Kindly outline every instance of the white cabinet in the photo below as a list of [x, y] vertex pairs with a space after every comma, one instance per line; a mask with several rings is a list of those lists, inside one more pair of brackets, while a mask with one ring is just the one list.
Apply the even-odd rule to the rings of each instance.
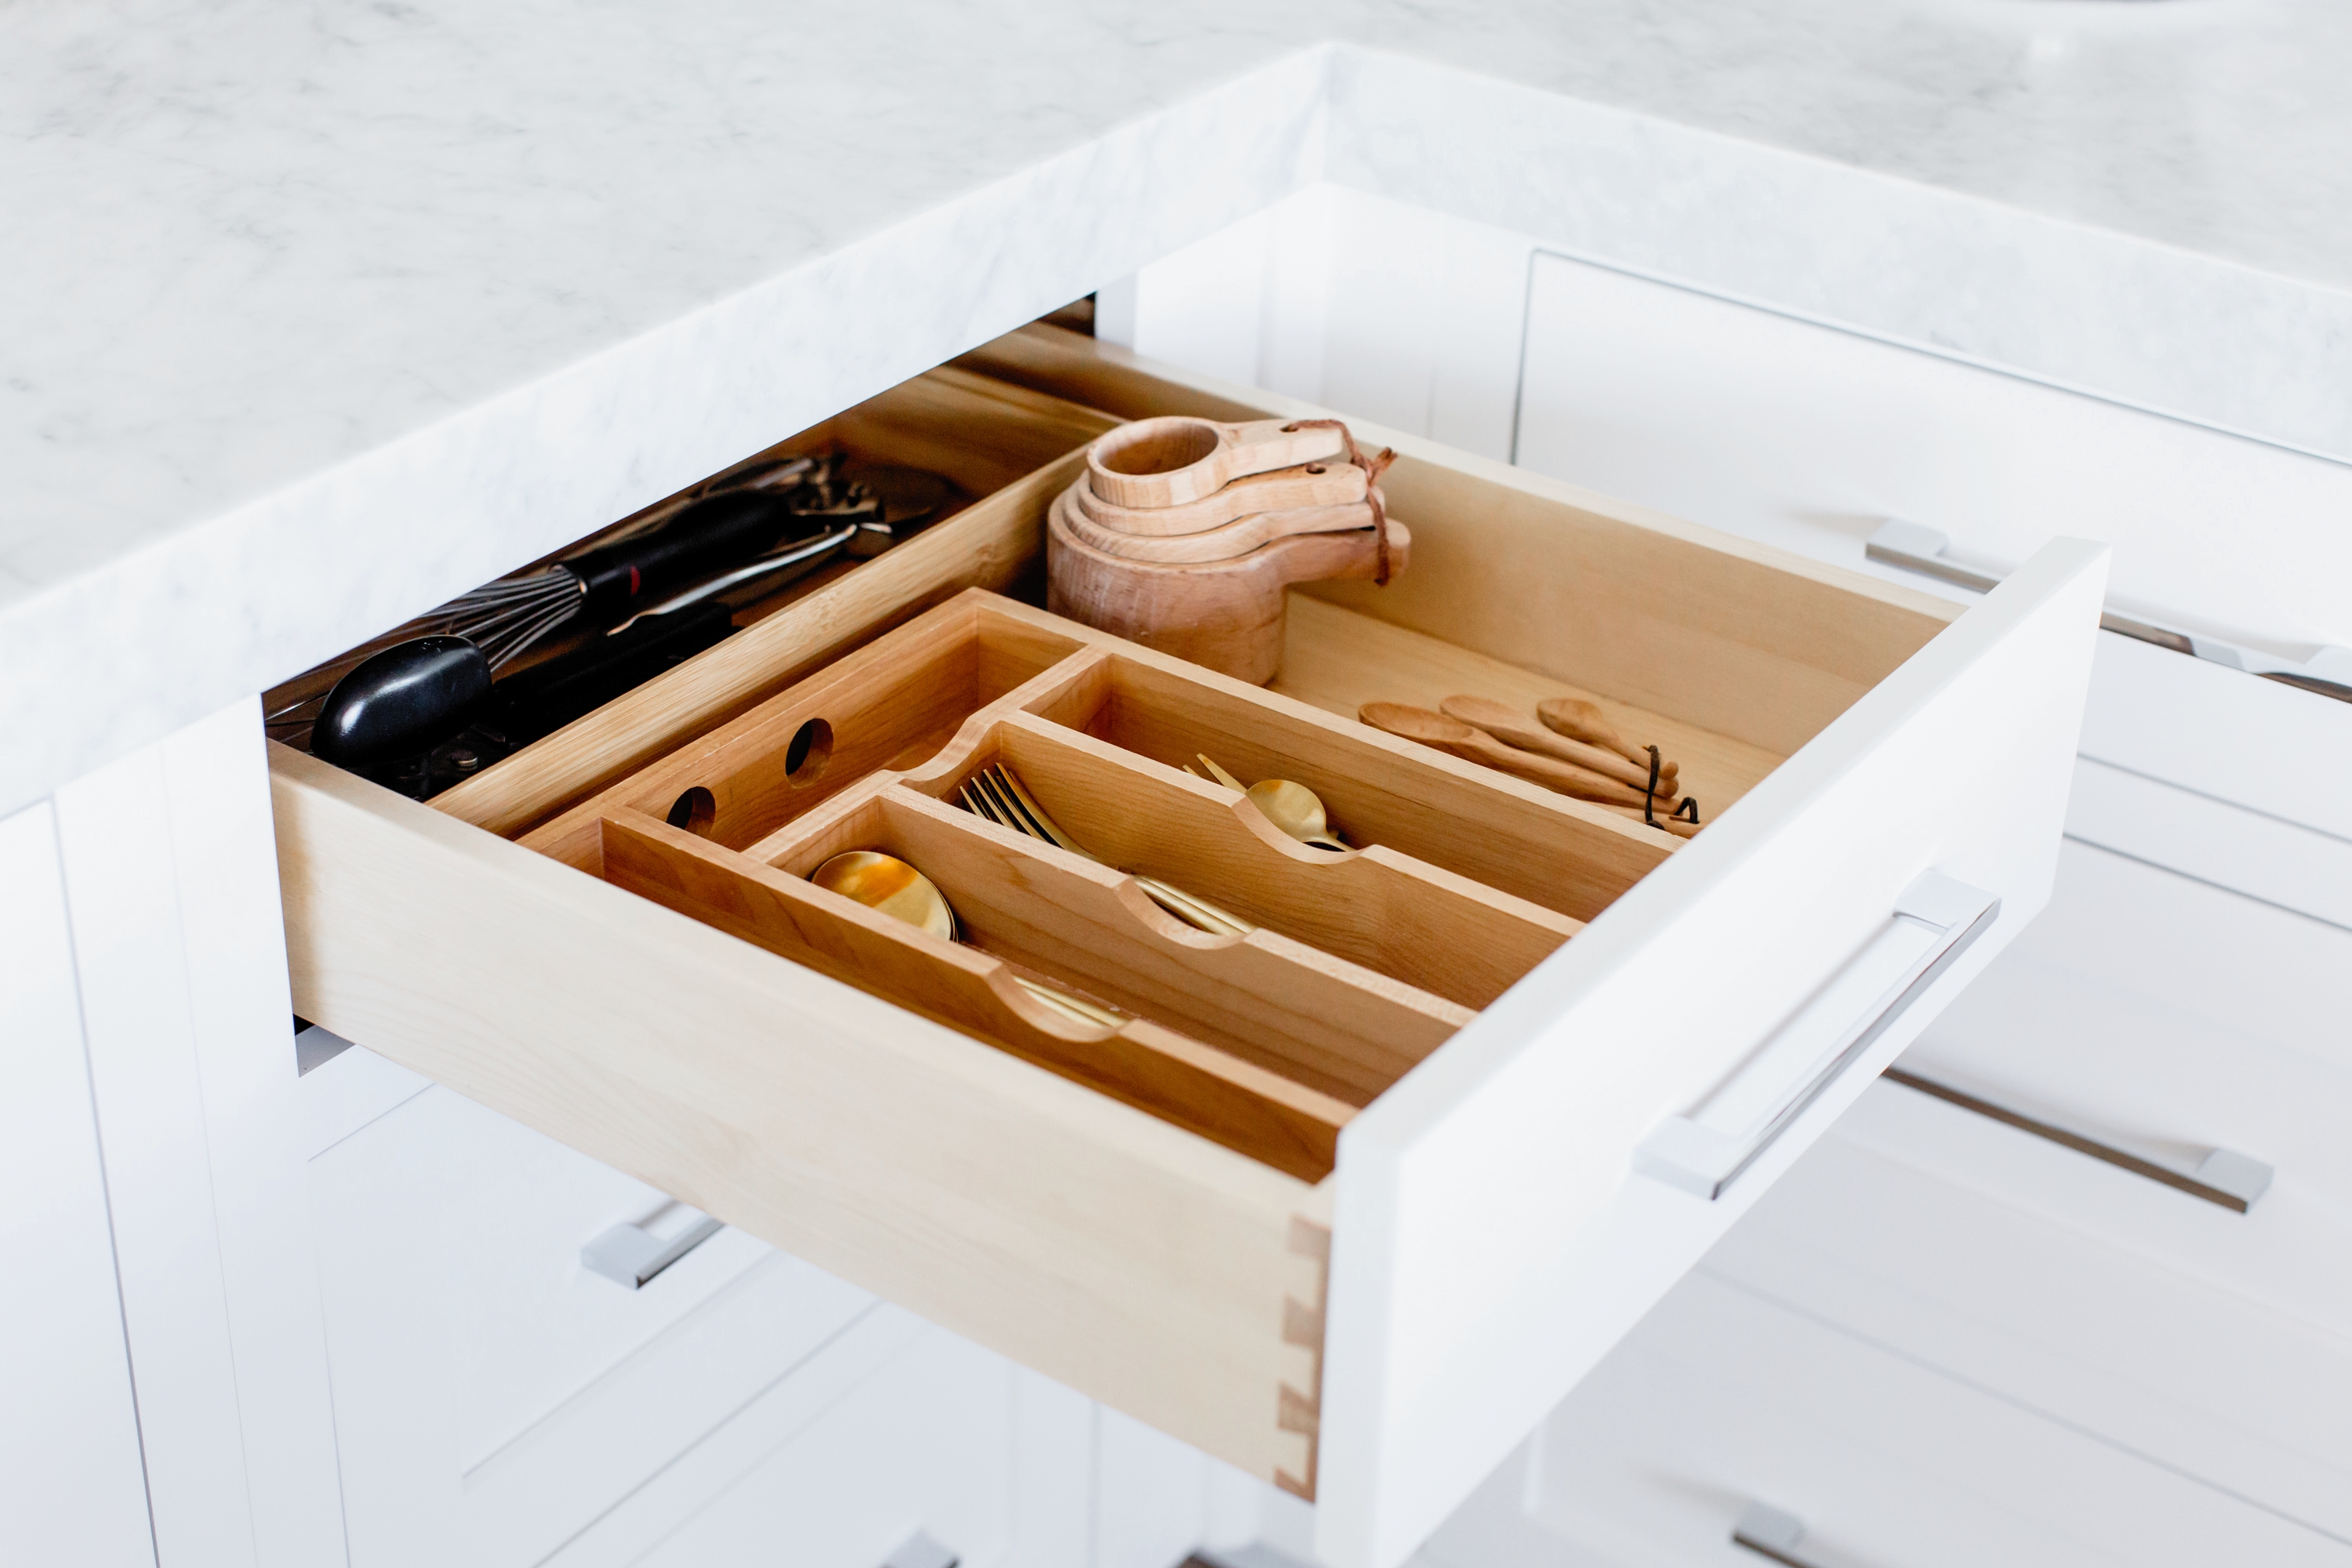
[[1858, 1564], [1930, 1568], [2078, 1568], [2084, 1564], [2204, 1566], [2218, 1562], [2337, 1568], [2352, 1560], [2352, 1546], [2253, 1503], [2020, 1407], [2011, 1400], [1707, 1274], [1688, 1279], [1547, 1423], [1539, 1437], [1429, 1545], [1430, 1568], [1573, 1563], [1630, 1568], [1744, 1568], [1760, 1560], [1730, 1539], [1752, 1505], [1760, 1503], [1803, 1523], [1793, 1560], [1808, 1568]]
[[0, 1231], [8, 1268], [0, 1281], [0, 1509], [10, 1554], [32, 1562], [121, 1568], [154, 1562], [138, 1432], [52, 806], [45, 800], [0, 822], [0, 1190], [10, 1194]]

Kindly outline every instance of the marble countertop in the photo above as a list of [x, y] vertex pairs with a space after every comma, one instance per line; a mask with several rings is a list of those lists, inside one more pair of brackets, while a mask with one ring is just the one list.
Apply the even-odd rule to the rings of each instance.
[[0, 812], [835, 411], [1320, 179], [1538, 234], [1562, 249], [2329, 455], [2352, 458], [2352, 16], [2328, 0], [1518, 0], [1502, 3], [865, 5], [448, 3], [116, 3], [0, 8], [0, 188], [13, 228], [0, 270]]

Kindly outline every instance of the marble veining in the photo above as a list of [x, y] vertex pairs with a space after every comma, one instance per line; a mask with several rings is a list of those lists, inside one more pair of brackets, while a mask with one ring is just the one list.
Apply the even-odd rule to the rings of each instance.
[[1561, 0], [1561, 4], [1035, 5], [705, 5], [116, 1], [0, 10], [0, 207], [16, 220], [0, 268], [0, 811], [1321, 177], [1539, 234], [1570, 251], [1963, 353], [2319, 450], [2352, 454], [2352, 109], [2335, 87], [2352, 60], [2352, 22], [2318, 0], [2189, 0], [2128, 8], [2074, 0]]

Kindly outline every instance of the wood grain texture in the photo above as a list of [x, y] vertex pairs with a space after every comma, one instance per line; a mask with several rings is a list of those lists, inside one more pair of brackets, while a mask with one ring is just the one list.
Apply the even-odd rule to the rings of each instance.
[[1542, 699], [1564, 695], [1591, 698], [1629, 740], [1638, 744], [1654, 743], [1677, 761], [1682, 792], [1698, 797], [1707, 820], [1738, 800], [1777, 766], [1782, 757], [1764, 748], [1644, 709], [1606, 699], [1558, 680], [1301, 594], [1293, 597], [1283, 671], [1272, 689], [1351, 718], [1365, 701], [1398, 701], [1433, 709], [1452, 693], [1475, 690], [1531, 711]]
[[1203, 678], [1175, 660], [1144, 658], [1140, 651], [1113, 662], [1112, 697], [1086, 726], [1098, 739], [1177, 769], [1202, 751], [1248, 781], [1280, 776], [1305, 785], [1323, 798], [1331, 819], [1350, 842], [1378, 844], [1578, 921], [1590, 921], [1671, 854], [1671, 846], [1599, 805], [1573, 799], [1378, 731], [1343, 716], [1229, 679]]
[[[1233, 559], [1187, 563], [1162, 563], [1106, 555], [1075, 538], [1065, 521], [1074, 501], [1066, 490], [1055, 500], [1048, 522], [1048, 606], [1054, 612], [1143, 646], [1257, 685], [1275, 676], [1282, 657], [1286, 590], [1295, 584], [1376, 574], [1380, 558], [1372, 530], [1291, 535]], [[1402, 574], [1409, 565], [1412, 538], [1405, 526], [1391, 518], [1386, 524], [1391, 574]]]
[[433, 799], [432, 808], [506, 837], [527, 830], [696, 734], [709, 731], [848, 650], [969, 586], [1009, 586], [1034, 562], [1042, 548], [1038, 521], [1046, 504], [1083, 469], [1083, 444], [1116, 423], [1113, 417], [965, 373], [943, 370], [920, 377], [781, 446], [823, 438], [835, 423], [857, 435], [852, 449], [873, 458], [933, 468], [972, 488], [993, 488], [985, 499], [823, 585], [698, 656]]
[[[943, 942], [913, 926], [638, 814], [622, 812], [604, 822], [605, 879], [766, 950], [850, 984], [1304, 1179], [1319, 1180], [1332, 1166], [1337, 1136], [1354, 1107], [1142, 1016], [1113, 1029], [1078, 1026], [1022, 990], [1006, 959], [971, 942]], [[993, 904], [983, 908], [972, 872], [930, 845], [907, 846], [901, 834], [868, 833], [870, 841], [921, 868], [944, 888], [964, 924], [968, 909], [1008, 925]], [[1135, 1003], [1108, 986], [1081, 984], [1081, 990], [1132, 1012]], [[1023, 964], [1050, 982], [1066, 977], [1056, 966]]]
[[[771, 698], [726, 725], [684, 744], [521, 837], [524, 846], [593, 872], [602, 817], [625, 808], [664, 819], [685, 790], [709, 791], [713, 812], [703, 836], [738, 848], [746, 847], [877, 769], [910, 767], [949, 744], [966, 720], [1087, 646], [1032, 623], [985, 614], [981, 602], [959, 595]], [[822, 724], [827, 753], [805, 758], [797, 773], [788, 767], [794, 738], [809, 724]]]
[[995, 752], [1066, 831], [1108, 862], [1193, 890], [1238, 914], [1328, 952], [1475, 1009], [1488, 1005], [1578, 930], [1580, 922], [1380, 843], [1342, 856], [1310, 848], [1275, 829], [1255, 807], [1223, 787], [1124, 751], [1084, 731], [1082, 715], [1072, 729], [1022, 714], [999, 724]]
[[1073, 493], [1073, 503], [1056, 513], [1059, 522], [1080, 542], [1099, 552], [1118, 558], [1169, 564], [1218, 562], [1243, 556], [1276, 541], [1301, 534], [1370, 529], [1375, 518], [1370, 501], [1253, 513], [1202, 532], [1166, 536], [1148, 533], [1127, 533], [1093, 521], [1083, 488]]
[[[1648, 795], [1653, 779], [1648, 760], [1633, 761], [1620, 751], [1587, 743], [1545, 727], [1534, 714], [1487, 696], [1465, 693], [1449, 696], [1438, 705], [1442, 713], [1481, 729], [1505, 743], [1554, 758], [1615, 779]], [[1675, 798], [1679, 764], [1660, 753], [1655, 778], [1658, 795]]]
[[[1349, 584], [1300, 590], [1597, 695], [1665, 715], [1785, 757], [1957, 618], [1963, 606], [1360, 421], [1350, 423], [1360, 447], [1392, 446], [1401, 456], [1381, 482], [1395, 511], [1414, 521], [1422, 559], [1415, 572], [1381, 590]], [[1297, 399], [1194, 379], [1097, 340], [1034, 325], [964, 355], [957, 363], [1133, 418], [1174, 411], [1229, 421], [1265, 416], [1313, 416], [1324, 412]]]
[[1282, 1343], [1285, 1303], [1297, 1292], [1291, 1220], [1329, 1225], [1328, 1192], [928, 1020], [283, 747], [270, 748], [295, 1007], [341, 1035], [1265, 1479], [1301, 1461], [1297, 1438], [1276, 1425], [1281, 1388], [1297, 1376], [1296, 1350]]
[[1213, 531], [1252, 515], [1355, 505], [1365, 500], [1370, 490], [1367, 471], [1356, 464], [1335, 461], [1297, 466], [1239, 479], [1202, 500], [1182, 505], [1146, 508], [1121, 506], [1098, 497], [1088, 485], [1077, 490], [1076, 510], [1101, 530], [1132, 537], [1169, 540]]
[[1343, 436], [1328, 428], [1305, 428], [1279, 418], [1232, 424], [1187, 416], [1166, 416], [1137, 421], [1097, 439], [1089, 449], [1087, 472], [1090, 489], [1108, 502], [1129, 508], [1168, 508], [1202, 501], [1237, 479], [1336, 458], [1345, 451]]

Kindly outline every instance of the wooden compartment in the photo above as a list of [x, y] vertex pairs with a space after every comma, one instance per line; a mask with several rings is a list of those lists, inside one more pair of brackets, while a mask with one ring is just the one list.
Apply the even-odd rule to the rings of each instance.
[[[1402, 453], [1382, 485], [1416, 541], [1407, 574], [1293, 595], [1282, 675], [1270, 692], [1225, 681], [961, 589], [1013, 586], [1036, 562], [1045, 506], [1076, 471], [1066, 457], [554, 736], [497, 789], [422, 806], [290, 752], [273, 755], [296, 1005], [308, 1016], [834, 1271], [1318, 1502], [1318, 1552], [1339, 1568], [1385, 1568], [1404, 1557], [2046, 900], [2105, 571], [2097, 546], [2055, 543], [1978, 605], [1962, 609], [1360, 423], [1356, 435]], [[1678, 757], [1708, 825], [1689, 842], [1355, 725], [1354, 704], [1460, 690], [1514, 700], [1580, 692]], [[1033, 330], [965, 363], [1119, 416], [1315, 416], [1304, 404], [1191, 380], [1069, 335]], [[1643, 1173], [1642, 1150], [1815, 1038], [1853, 1039], [1712, 1198]], [[856, 835], [935, 858], [950, 900], [971, 900], [980, 948], [926, 946], [827, 905], [793, 873]], [[1998, 899], [1973, 946], [1879, 1002], [1843, 1000], [1928, 870]], [[1314, 786], [1364, 851], [1316, 866], [1252, 826], [1233, 794], [1175, 771], [1195, 749], [1247, 775], [1281, 773]], [[1013, 838], [952, 805], [965, 771], [1003, 759], [1107, 866]], [[1007, 999], [997, 979], [1024, 970], [1132, 1006], [1148, 1023], [1092, 1041]], [[1245, 1030], [1277, 959], [1395, 1005], [1315, 1038], [1286, 995]], [[746, 780], [818, 716], [835, 741], [816, 781], [750, 784], [721, 811], [700, 744], [738, 746]], [[1128, 874], [1160, 876], [1265, 925], [1268, 942], [1212, 943], [1160, 918]], [[883, 637], [922, 614], [940, 688], [909, 707], [884, 702]], [[694, 785], [712, 790], [708, 837], [667, 819]], [[1314, 1125], [1334, 1131], [1328, 1175], [1312, 1155]]]

